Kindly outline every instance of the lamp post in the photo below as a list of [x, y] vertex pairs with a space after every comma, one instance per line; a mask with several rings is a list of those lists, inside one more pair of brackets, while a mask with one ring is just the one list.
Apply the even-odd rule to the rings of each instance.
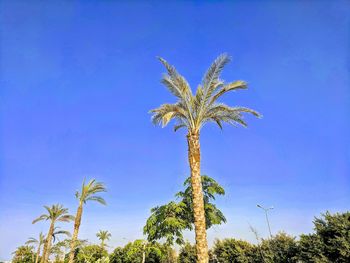
[[270, 236], [271, 239], [272, 237], [272, 235], [269, 221], [268, 216], [268, 211], [274, 209], [274, 207], [272, 206], [268, 208], [265, 208], [258, 204], [257, 203], [257, 207], [262, 209], [263, 211], [264, 209], [265, 214], [268, 227]]

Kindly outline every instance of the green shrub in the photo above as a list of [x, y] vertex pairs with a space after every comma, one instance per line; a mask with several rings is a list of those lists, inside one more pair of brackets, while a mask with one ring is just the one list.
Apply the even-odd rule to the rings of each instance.
[[251, 258], [254, 250], [254, 246], [247, 242], [246, 241], [238, 240], [230, 238], [231, 239], [216, 240], [213, 248], [211, 254], [211, 262], [230, 263], [248, 263], [252, 262]]
[[196, 251], [195, 246], [192, 245], [188, 242], [186, 242], [182, 247], [180, 250], [180, 252], [178, 258], [178, 263], [196, 263]]
[[16, 249], [16, 250], [14, 253], [13, 252], [14, 256], [12, 260], [13, 263], [34, 263], [36, 255], [35, 254], [33, 251], [33, 247], [29, 246], [21, 246]]
[[98, 245], [89, 245], [82, 247], [78, 252], [76, 258], [76, 263], [92, 263], [98, 261], [98, 260], [108, 256], [108, 252], [105, 249]]
[[330, 214], [331, 213], [327, 212], [321, 215], [321, 218], [315, 218], [314, 223], [315, 233], [310, 235], [301, 235], [299, 243], [300, 255], [299, 257], [301, 261], [310, 262], [318, 262], [345, 263], [350, 262], [350, 212]]
[[281, 263], [294, 263], [298, 262], [298, 246], [294, 236], [292, 237], [283, 232], [281, 232], [274, 236], [270, 239], [266, 239], [262, 241], [261, 245], [263, 257], [266, 262]]

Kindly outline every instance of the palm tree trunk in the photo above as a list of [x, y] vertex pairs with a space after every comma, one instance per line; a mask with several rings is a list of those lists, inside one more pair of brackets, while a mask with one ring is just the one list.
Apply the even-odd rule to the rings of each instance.
[[206, 226], [204, 204], [200, 171], [200, 152], [199, 133], [190, 133], [187, 135], [188, 147], [188, 155], [191, 172], [192, 199], [193, 205], [194, 217], [195, 233], [196, 247], [197, 259], [197, 263], [208, 263], [209, 256], [208, 255], [208, 248], [206, 232]]
[[52, 237], [54, 229], [54, 223], [52, 220], [49, 231], [46, 238], [46, 242], [44, 243], [43, 254], [41, 259], [41, 263], [46, 263], [48, 262], [49, 252], [50, 250]]
[[77, 211], [75, 219], [74, 228], [70, 249], [69, 259], [69, 263], [73, 263], [74, 261], [74, 257], [76, 246], [76, 242], [78, 238], [79, 226], [80, 228], [82, 214], [83, 210], [83, 204], [84, 203], [80, 202]]
[[41, 243], [40, 244], [39, 242], [37, 251], [36, 256], [35, 263], [38, 263], [40, 253]]

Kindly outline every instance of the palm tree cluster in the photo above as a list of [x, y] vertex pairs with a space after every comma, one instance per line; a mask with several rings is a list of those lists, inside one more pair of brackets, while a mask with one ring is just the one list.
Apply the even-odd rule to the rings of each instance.
[[[230, 62], [230, 57], [226, 54], [221, 54], [212, 64], [204, 76], [201, 83], [194, 93], [184, 77], [178, 73], [174, 66], [170, 65], [165, 59], [159, 58], [160, 62], [164, 65], [167, 72], [162, 78], [162, 82], [177, 99], [174, 104], [166, 103], [155, 109], [151, 110], [153, 123], [165, 127], [171, 120], [175, 121], [175, 131], [181, 128], [187, 128], [188, 159], [190, 170], [190, 179], [185, 183], [188, 187], [186, 191], [179, 193], [179, 197], [183, 198], [181, 205], [173, 203], [152, 211], [161, 215], [168, 214], [175, 209], [181, 209], [182, 205], [186, 214], [186, 221], [181, 229], [191, 229], [194, 224], [197, 263], [208, 263], [209, 257], [206, 231], [209, 226], [225, 220], [222, 214], [217, 214], [216, 206], [210, 206], [209, 200], [213, 198], [212, 194], [207, 195], [203, 194], [203, 188], [207, 187], [206, 182], [202, 182], [200, 163], [201, 165], [200, 133], [205, 124], [212, 122], [216, 124], [222, 129], [224, 123], [246, 127], [247, 123], [244, 119], [245, 112], [256, 117], [262, 117], [257, 111], [246, 107], [238, 106], [232, 107], [218, 101], [226, 93], [247, 88], [247, 83], [241, 80], [225, 83], [220, 77], [222, 70]], [[105, 186], [101, 183], [92, 180], [87, 183], [83, 182], [82, 189], [75, 194], [78, 201], [78, 207], [75, 216], [69, 215], [68, 210], [61, 205], [44, 206], [47, 212], [36, 219], [32, 223], [44, 220], [50, 222], [48, 233], [44, 239], [40, 235], [38, 241], [31, 240], [38, 245], [38, 250], [36, 262], [38, 262], [41, 246], [43, 246], [43, 250], [40, 263], [47, 263], [52, 247], [52, 241], [55, 231], [55, 223], [60, 222], [69, 222], [74, 220], [74, 226], [70, 244], [69, 263], [74, 263], [75, 252], [79, 244], [78, 234], [81, 222], [84, 207], [88, 201], [95, 201], [105, 206], [105, 199], [95, 194], [106, 191]], [[97, 236], [101, 241], [101, 247], [105, 247], [105, 242], [111, 235], [102, 230]], [[216, 193], [220, 194], [221, 189], [216, 189]], [[212, 219], [208, 221], [208, 215]], [[211, 187], [214, 182], [210, 181]]]
[[[78, 240], [78, 234], [83, 212], [83, 208], [86, 203], [90, 201], [95, 201], [106, 206], [105, 200], [97, 194], [102, 192], [106, 192], [106, 188], [103, 183], [97, 182], [94, 178], [87, 183], [84, 181], [80, 191], [77, 191], [75, 195], [79, 202], [76, 214], [75, 216], [69, 214], [68, 208], [63, 207], [61, 204], [55, 204], [51, 206], [44, 206], [46, 212], [31, 222], [34, 224], [40, 221], [49, 221], [49, 229], [46, 236], [41, 232], [37, 239], [32, 237], [26, 242], [26, 245], [35, 245], [37, 246], [35, 258], [35, 263], [38, 263], [40, 258], [40, 263], [47, 263], [51, 254], [55, 254], [58, 259], [62, 256], [61, 247], [70, 247], [69, 258], [70, 263], [74, 262], [74, 257], [75, 251], [83, 241]], [[73, 236], [69, 231], [61, 230], [56, 224], [61, 222], [66, 223], [70, 222], [74, 220]], [[101, 246], [105, 246], [104, 242], [110, 238], [111, 234], [106, 231], [99, 231], [98, 236], [102, 242]], [[71, 238], [64, 241], [58, 242], [54, 245], [53, 244], [56, 240], [58, 235], [64, 235]], [[42, 249], [41, 257], [39, 256]]]

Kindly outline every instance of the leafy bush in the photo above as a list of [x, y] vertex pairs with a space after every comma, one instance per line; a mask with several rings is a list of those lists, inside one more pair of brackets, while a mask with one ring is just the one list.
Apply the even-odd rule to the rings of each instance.
[[266, 262], [281, 263], [294, 263], [298, 262], [298, 245], [294, 237], [292, 237], [283, 232], [281, 232], [269, 239], [263, 240], [261, 245], [263, 257]]
[[89, 245], [82, 247], [78, 252], [76, 258], [76, 263], [92, 263], [97, 261], [103, 258], [108, 256], [108, 252], [102, 247], [98, 245]]
[[253, 253], [254, 249], [254, 245], [252, 245], [246, 241], [238, 240], [231, 238], [230, 239], [216, 240], [214, 246], [212, 250], [212, 256], [211, 262], [230, 263], [248, 263], [252, 262], [251, 257]]
[[186, 242], [182, 247], [180, 250], [180, 252], [178, 258], [178, 263], [196, 263], [196, 250], [195, 246], [192, 245], [188, 242]]
[[300, 260], [307, 262], [324, 262], [341, 263], [350, 262], [350, 212], [330, 214], [331, 213], [327, 212], [321, 215], [321, 218], [315, 218], [314, 223], [315, 228], [315, 233], [310, 235], [302, 235], [299, 242], [300, 252]]
[[119, 247], [114, 250], [111, 254], [109, 258], [110, 259], [109, 263], [138, 263], [142, 262], [143, 255], [145, 252], [145, 263], [176, 263], [176, 258], [174, 254], [174, 250], [169, 246], [164, 244], [164, 245], [160, 244], [156, 242], [152, 243], [146, 242], [142, 240], [137, 240], [129, 243], [123, 248]]
[[325, 257], [323, 252], [324, 248], [323, 244], [319, 236], [315, 234], [310, 234], [308, 235], [301, 235], [298, 243], [299, 249], [299, 254], [298, 258], [303, 262], [318, 263], [327, 263], [329, 262], [327, 258]]
[[126, 261], [126, 254], [123, 248], [119, 247], [118, 247], [110, 254], [109, 259], [110, 259], [110, 263], [125, 263]]

